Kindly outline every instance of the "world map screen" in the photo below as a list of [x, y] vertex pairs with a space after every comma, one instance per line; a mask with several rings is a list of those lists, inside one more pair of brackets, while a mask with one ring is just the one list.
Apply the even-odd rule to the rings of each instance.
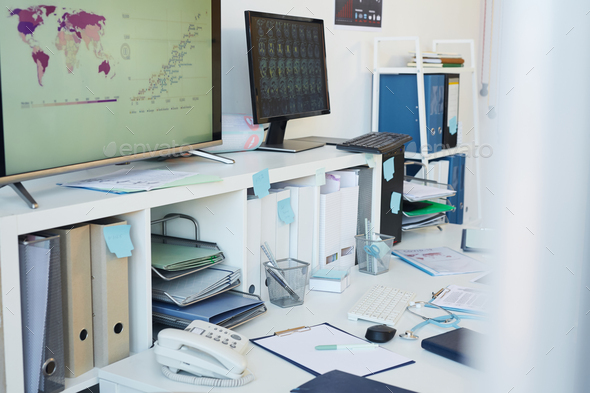
[[39, 4], [18, 0], [0, 0], [0, 72], [2, 115], [0, 150], [0, 176], [5, 176], [188, 145], [211, 141], [214, 133], [213, 98], [221, 92], [214, 91], [212, 37], [212, 0], [104, 0], [93, 2], [66, 0]]

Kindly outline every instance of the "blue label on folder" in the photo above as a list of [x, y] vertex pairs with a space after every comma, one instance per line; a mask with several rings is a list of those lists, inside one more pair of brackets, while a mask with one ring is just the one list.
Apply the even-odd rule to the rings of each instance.
[[400, 209], [401, 201], [401, 194], [394, 191], [391, 195], [390, 205], [391, 211], [391, 213], [396, 214], [398, 214]]
[[255, 195], [259, 197], [259, 198], [263, 198], [269, 194], [270, 185], [269, 176], [269, 172], [267, 168], [257, 173], [252, 176], [253, 180], [253, 186]]
[[117, 225], [113, 226], [107, 226], [103, 228], [103, 232], [105, 240], [110, 252], [116, 254], [117, 258], [129, 257], [132, 255], [131, 251], [134, 247], [130, 238], [130, 225]]
[[390, 181], [393, 177], [395, 172], [394, 163], [394, 158], [392, 157], [384, 162], [383, 165], [383, 175], [386, 181]]
[[277, 205], [279, 218], [284, 222], [287, 224], [291, 224], [294, 220], [295, 216], [291, 206], [291, 203], [290, 198], [288, 198], [278, 201]]

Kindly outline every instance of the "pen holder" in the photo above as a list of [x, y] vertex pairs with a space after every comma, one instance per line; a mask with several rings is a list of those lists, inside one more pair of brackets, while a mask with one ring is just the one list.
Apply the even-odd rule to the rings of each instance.
[[389, 268], [394, 237], [382, 234], [374, 233], [371, 238], [367, 238], [365, 234], [356, 236], [357, 259], [360, 272], [374, 275], [378, 275], [387, 272]]
[[292, 258], [282, 259], [277, 261], [278, 268], [273, 265], [268, 261], [263, 264], [266, 274], [266, 286], [268, 287], [270, 302], [280, 307], [287, 308], [303, 304], [304, 301], [305, 289], [308, 280], [309, 264]]

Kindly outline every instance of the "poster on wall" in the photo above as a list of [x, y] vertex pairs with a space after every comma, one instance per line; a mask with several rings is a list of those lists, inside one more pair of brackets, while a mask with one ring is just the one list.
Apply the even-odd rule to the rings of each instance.
[[334, 23], [336, 28], [341, 29], [372, 31], [380, 31], [382, 26], [383, 14], [382, 15], [383, 0], [334, 0], [335, 7], [334, 10]]

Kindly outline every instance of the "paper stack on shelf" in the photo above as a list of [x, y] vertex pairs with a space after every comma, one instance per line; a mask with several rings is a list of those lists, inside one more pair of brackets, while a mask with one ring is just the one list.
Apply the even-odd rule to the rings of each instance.
[[402, 216], [402, 231], [407, 231], [409, 230], [427, 227], [445, 224], [446, 216], [444, 213], [437, 213], [433, 214], [430, 214], [412, 217]]
[[[464, 63], [464, 60], [461, 55], [456, 53], [434, 52], [427, 51], [422, 53], [422, 58], [424, 68], [432, 68], [463, 67]], [[411, 62], [407, 63], [408, 67], [416, 67], [416, 56], [415, 52], [409, 52], [413, 57]]]
[[431, 186], [422, 185], [420, 181], [413, 182], [405, 181], [404, 180], [403, 195], [405, 199], [411, 202], [415, 202], [422, 201], [435, 198], [442, 198], [451, 196], [455, 195], [455, 191], [446, 188], [442, 188]]
[[153, 318], [154, 322], [168, 326], [183, 329], [195, 320], [201, 320], [230, 329], [242, 324], [265, 313], [267, 310], [264, 304], [258, 296], [235, 291], [229, 291], [186, 307], [180, 307], [173, 304], [156, 301], [152, 303]]
[[172, 281], [168, 281], [164, 280], [159, 277], [153, 277], [152, 284], [152, 298], [158, 300], [175, 304], [179, 306], [186, 306], [216, 295], [233, 288], [240, 284], [241, 269], [223, 265], [218, 265], [197, 272], [190, 275], [184, 276]]
[[167, 271], [178, 271], [211, 265], [224, 260], [224, 256], [222, 251], [203, 248], [191, 247], [169, 244], [152, 242], [151, 246], [152, 256], [152, 266]]

